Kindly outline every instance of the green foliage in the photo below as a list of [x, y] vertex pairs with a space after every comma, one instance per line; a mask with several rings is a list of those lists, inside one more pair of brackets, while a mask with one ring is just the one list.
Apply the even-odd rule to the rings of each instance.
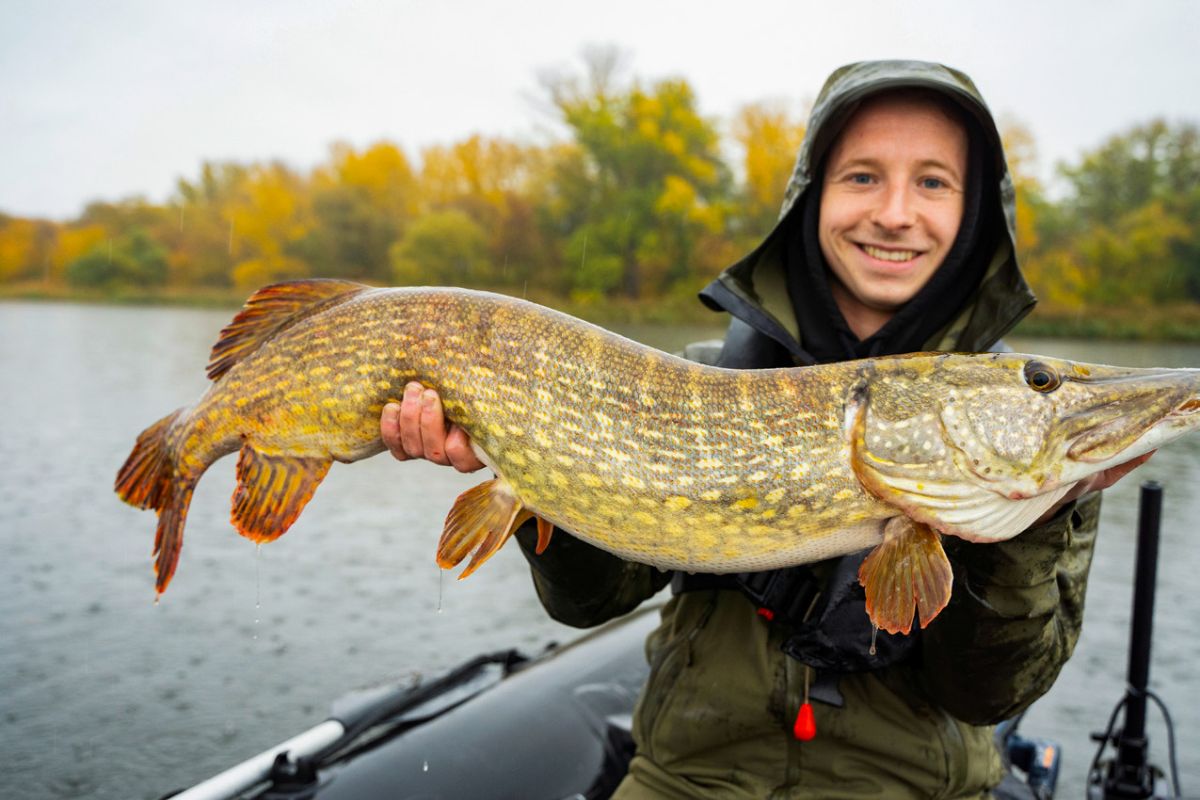
[[167, 255], [165, 249], [153, 240], [143, 228], [135, 228], [117, 240], [95, 246], [84, 255], [67, 266], [66, 273], [67, 279], [72, 285], [83, 288], [102, 289], [113, 289], [127, 287], [160, 287], [167, 282]]
[[429, 213], [412, 225], [405, 237], [391, 249], [392, 278], [400, 285], [413, 285], [451, 284], [456, 285], [488, 284], [495, 277], [487, 253], [487, 236], [483, 229], [463, 212], [456, 210]]

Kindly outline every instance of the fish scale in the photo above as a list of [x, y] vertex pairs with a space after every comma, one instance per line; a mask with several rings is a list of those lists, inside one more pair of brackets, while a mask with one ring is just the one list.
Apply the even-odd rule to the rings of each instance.
[[161, 594], [175, 572], [191, 490], [209, 465], [226, 453], [240, 452], [232, 521], [242, 534], [260, 542], [276, 539], [295, 521], [333, 461], [352, 462], [380, 453], [380, 411], [413, 381], [438, 390], [448, 419], [462, 426], [497, 477], [458, 497], [439, 542], [438, 562], [449, 568], [471, 557], [463, 577], [479, 566], [528, 518], [537, 518], [540, 553], [556, 527], [628, 559], [670, 569], [706, 572], [761, 570], [814, 561], [873, 547], [861, 574], [873, 622], [890, 631], [908, 631], [915, 613], [925, 625], [949, 599], [951, 574], [938, 538], [944, 533], [982, 542], [1012, 537], [1030, 525], [1083, 478], [1192, 430], [1200, 419], [1195, 370], [1129, 370], [1011, 354], [921, 354], [788, 369], [737, 371], [687, 362], [534, 303], [489, 293], [447, 288], [375, 289], [348, 282], [315, 280], [268, 286], [253, 296], [215, 344], [208, 371], [213, 383], [203, 397], [145, 430], [117, 478], [117, 491], [128, 503], [158, 510], [156, 586]]

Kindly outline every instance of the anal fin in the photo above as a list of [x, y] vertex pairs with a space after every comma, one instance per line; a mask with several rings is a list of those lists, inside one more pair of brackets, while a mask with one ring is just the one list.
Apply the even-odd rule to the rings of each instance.
[[330, 468], [331, 459], [264, 453], [246, 442], [241, 449], [237, 466], [238, 485], [233, 496], [231, 521], [242, 535], [259, 543], [273, 541], [287, 531], [297, 518]]
[[[437, 551], [437, 562], [444, 569], [454, 568], [471, 553], [472, 558], [458, 579], [467, 577], [503, 546], [520, 525], [534, 515], [523, 506], [509, 484], [498, 477], [480, 484], [461, 494], [456, 500], [447, 517]], [[549, 541], [551, 525], [538, 518], [538, 553], [542, 552]]]
[[866, 591], [866, 608], [872, 622], [879, 628], [890, 633], [909, 633], [916, 614], [923, 629], [949, 603], [954, 573], [942, 547], [939, 534], [927, 525], [902, 516], [889, 519], [885, 526], [883, 542], [870, 552], [859, 569], [859, 581]]

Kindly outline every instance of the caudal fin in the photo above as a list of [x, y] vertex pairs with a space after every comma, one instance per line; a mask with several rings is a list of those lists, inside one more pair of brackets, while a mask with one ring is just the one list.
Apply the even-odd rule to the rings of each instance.
[[114, 488], [122, 500], [134, 506], [145, 509], [155, 509], [158, 513], [158, 523], [153, 554], [155, 558], [156, 588], [159, 595], [165, 590], [175, 571], [181, 547], [183, 529], [194, 486], [194, 480], [184, 479], [176, 474], [175, 461], [167, 442], [167, 434], [172, 424], [185, 409], [179, 409], [150, 426], [139, 435], [132, 451], [118, 473]]
[[160, 509], [153, 553], [155, 559], [156, 591], [159, 596], [165, 591], [175, 572], [179, 559], [182, 543], [184, 525], [194, 488], [194, 482], [181, 481], [171, 484], [166, 505]]
[[184, 409], [181, 408], [151, 425], [139, 435], [132, 451], [118, 473], [114, 488], [122, 500], [136, 507], [162, 509], [170, 495], [174, 463], [166, 445], [166, 435], [171, 425]]

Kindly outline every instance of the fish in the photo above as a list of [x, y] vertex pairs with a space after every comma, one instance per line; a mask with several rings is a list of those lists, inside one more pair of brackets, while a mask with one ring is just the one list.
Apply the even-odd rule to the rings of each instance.
[[629, 560], [670, 570], [721, 573], [774, 569], [871, 549], [859, 572], [871, 624], [895, 634], [928, 625], [948, 602], [954, 576], [941, 542], [945, 535], [985, 544], [1017, 536], [1087, 477], [1156, 448], [1200, 427], [1200, 370], [1123, 368], [1011, 353], [921, 353], [794, 368], [731, 370], [689, 362], [551, 309], [513, 297], [457, 288], [376, 288], [341, 280], [316, 279], [270, 285], [253, 294], [216, 341], [206, 369], [212, 382], [204, 396], [144, 429], [117, 476], [114, 489], [124, 502], [159, 514], [153, 550], [156, 596], [166, 591], [179, 563], [185, 522], [195, 486], [211, 463], [238, 451], [231, 521], [240, 534], [260, 543], [275, 540], [295, 522], [334, 461], [350, 463], [383, 452], [378, 419], [385, 403], [398, 402], [410, 381], [438, 390], [448, 419], [464, 428], [493, 477], [459, 495], [447, 517], [435, 552], [438, 565], [469, 575], [501, 547], [519, 526], [536, 518], [539, 554], [559, 529]]

